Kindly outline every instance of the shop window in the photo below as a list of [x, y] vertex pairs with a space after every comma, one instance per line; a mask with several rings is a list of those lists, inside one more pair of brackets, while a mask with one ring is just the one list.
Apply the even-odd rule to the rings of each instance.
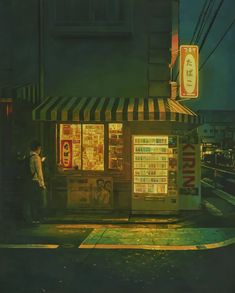
[[83, 127], [82, 148], [82, 158], [83, 170], [104, 170], [104, 125], [100, 124], [84, 124]]
[[94, 170], [104, 170], [104, 125], [98, 124], [86, 124], [81, 126], [81, 124], [60, 124], [60, 165], [63, 169]]
[[73, 168], [77, 169], [81, 169], [81, 125], [77, 124], [63, 124], [61, 125], [60, 126], [60, 166], [64, 168], [65, 169], [69, 169]]
[[123, 127], [121, 123], [111, 123], [108, 130], [109, 132], [108, 137], [109, 135], [109, 169], [122, 170], [123, 170]]

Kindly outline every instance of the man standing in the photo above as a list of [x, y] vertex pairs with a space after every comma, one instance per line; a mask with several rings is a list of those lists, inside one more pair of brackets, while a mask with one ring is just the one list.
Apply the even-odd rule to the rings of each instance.
[[40, 222], [42, 215], [42, 194], [44, 190], [46, 187], [44, 181], [42, 166], [42, 160], [40, 156], [41, 152], [41, 145], [39, 141], [35, 140], [31, 142], [30, 155], [30, 159], [29, 161], [31, 174], [32, 176], [30, 191], [30, 210], [33, 223], [40, 223]]

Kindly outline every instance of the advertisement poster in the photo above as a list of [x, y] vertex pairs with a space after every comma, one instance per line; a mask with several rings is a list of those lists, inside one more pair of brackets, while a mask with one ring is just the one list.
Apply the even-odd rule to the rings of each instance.
[[72, 177], [68, 179], [68, 200], [67, 207], [72, 209], [77, 208], [88, 208], [109, 209], [112, 207], [113, 199], [113, 182], [111, 177], [99, 177], [95, 178], [91, 177], [75, 178]]
[[62, 167], [69, 168], [73, 167], [72, 166], [73, 157], [72, 144], [72, 140], [61, 140], [61, 163]]

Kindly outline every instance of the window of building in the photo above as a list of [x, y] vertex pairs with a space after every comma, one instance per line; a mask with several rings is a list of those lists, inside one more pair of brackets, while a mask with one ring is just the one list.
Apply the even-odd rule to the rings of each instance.
[[127, 0], [55, 0], [55, 22], [57, 29], [62, 28], [68, 32], [72, 26], [73, 33], [82, 33], [80, 32], [87, 33], [92, 32], [96, 33], [113, 32], [130, 32], [130, 26], [131, 12], [130, 5], [131, 1]]
[[61, 124], [60, 127], [60, 166], [61, 166], [66, 169], [70, 169], [73, 168], [77, 169], [81, 169], [81, 125], [79, 124]]
[[70, 21], [70, 23], [75, 22], [87, 22], [91, 23], [96, 22], [123, 21], [125, 20], [125, 0], [56, 0], [56, 21], [61, 23]]
[[120, 123], [112, 123], [110, 124], [109, 125], [109, 169], [113, 169], [122, 170], [123, 168], [123, 141], [122, 124]]
[[207, 133], [207, 129], [204, 129], [204, 133]]
[[107, 128], [105, 128], [104, 124], [60, 124], [59, 129], [59, 166], [65, 170], [90, 170], [103, 171], [105, 164], [104, 144], [105, 138], [105, 129], [108, 130], [107, 139], [108, 137], [108, 146], [107, 150], [108, 154], [107, 159], [107, 165], [109, 169], [118, 170], [123, 170], [123, 125], [120, 123], [110, 123]]
[[104, 125], [100, 124], [84, 124], [82, 128], [83, 129], [82, 138], [82, 164], [83, 170], [104, 170]]

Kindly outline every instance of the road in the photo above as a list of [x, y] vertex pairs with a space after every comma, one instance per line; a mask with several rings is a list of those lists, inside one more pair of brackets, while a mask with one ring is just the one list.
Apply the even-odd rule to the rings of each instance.
[[[170, 251], [159, 248], [155, 250], [141, 249], [100, 249], [94, 248], [80, 249], [81, 245], [95, 230], [105, 226], [112, 230], [119, 229], [132, 230], [141, 241], [145, 241], [147, 234], [153, 235], [153, 231], [167, 231], [180, 231], [181, 235], [184, 229], [194, 229], [198, 236], [204, 231], [216, 231], [225, 227], [229, 231], [235, 231], [235, 207], [222, 198], [216, 195], [213, 187], [203, 186], [203, 207], [201, 211], [181, 213], [174, 221], [168, 223], [166, 217], [163, 223], [132, 223], [107, 225], [89, 224], [53, 224], [49, 223], [38, 226], [18, 229], [3, 229], [0, 234], [0, 244], [6, 244], [6, 248], [0, 247], [0, 293], [94, 293], [98, 292], [107, 293], [126, 292], [169, 293], [173, 292], [188, 293], [205, 293], [210, 292], [217, 293], [231, 293], [235, 291], [234, 265], [235, 261], [235, 244], [215, 249], [201, 249], [199, 244], [198, 250], [174, 250]], [[197, 236], [195, 232], [192, 237], [193, 242]], [[138, 234], [140, 229], [143, 229], [143, 234]], [[16, 245], [14, 249], [7, 244]], [[186, 243], [190, 239], [185, 238]], [[42, 246], [32, 245], [36, 243]], [[49, 244], [53, 244], [50, 248]]]
[[222, 293], [230, 293], [234, 292], [235, 284], [234, 272], [235, 254], [235, 246], [212, 250], [200, 251], [178, 251], [114, 250], [98, 250], [92, 249], [88, 250], [74, 249], [46, 250], [10, 250], [8, 249], [0, 250], [0, 257], [1, 261], [0, 270], [0, 293], [39, 293], [43, 292], [52, 293], [93, 293], [100, 292], [104, 293], [137, 292], [154, 292], [169, 293], [173, 292], [190, 293], [201, 293], [205, 292]]

